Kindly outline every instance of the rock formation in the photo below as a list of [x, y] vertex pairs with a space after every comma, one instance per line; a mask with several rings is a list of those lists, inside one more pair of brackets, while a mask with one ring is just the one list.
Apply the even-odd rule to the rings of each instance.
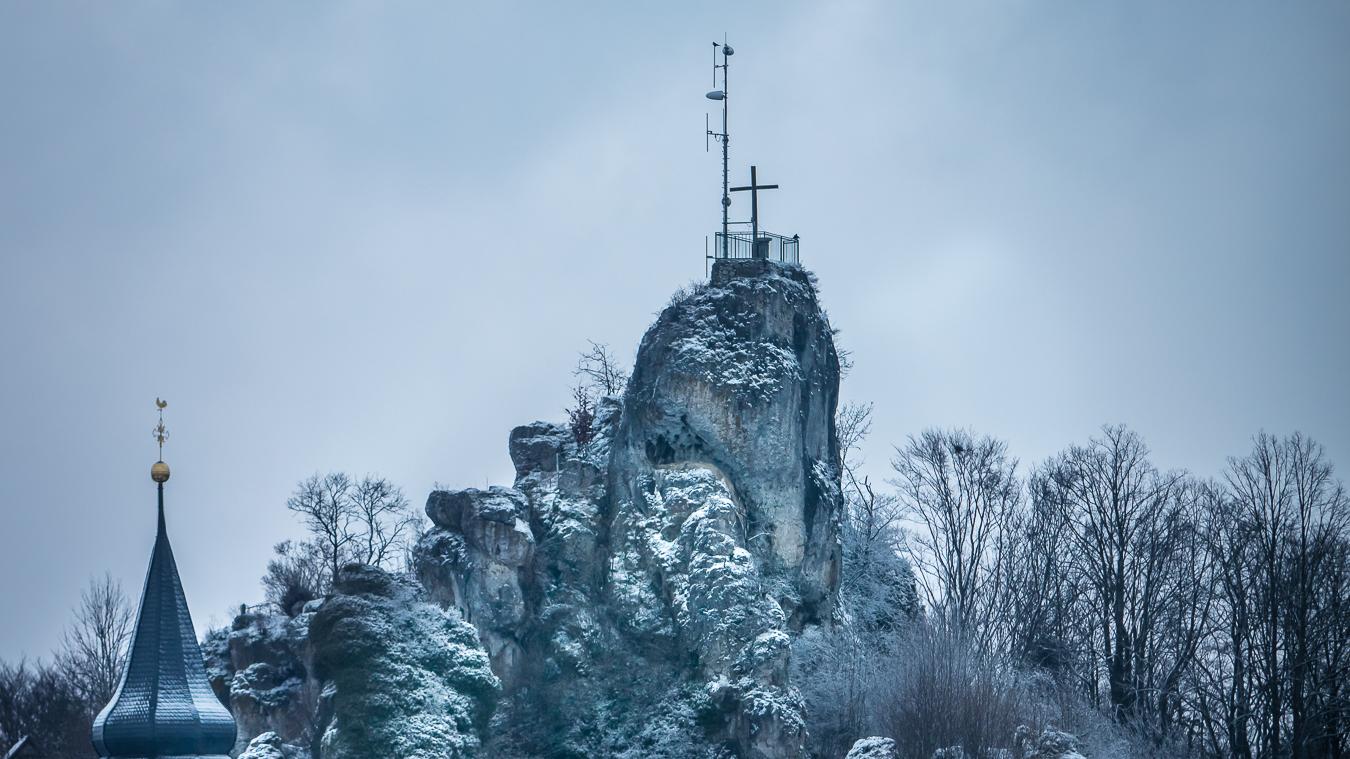
[[[432, 492], [425, 507], [433, 525], [413, 551], [413, 573], [421, 588], [371, 568], [349, 567], [332, 596], [292, 623], [240, 624], [217, 643], [217, 690], [229, 699], [248, 735], [272, 729], [289, 743], [295, 706], [322, 681], [318, 709], [333, 716], [322, 746], [324, 758], [468, 756], [478, 748], [481, 756], [752, 759], [804, 757], [803, 702], [788, 676], [791, 643], [804, 627], [831, 620], [840, 577], [838, 444], [833, 424], [840, 370], [831, 332], [807, 272], [765, 261], [718, 261], [710, 282], [675, 297], [644, 335], [624, 397], [600, 399], [590, 438], [582, 445], [567, 425], [539, 421], [512, 429], [507, 445], [517, 475], [511, 487]], [[498, 679], [503, 695], [487, 725]]]
[[426, 602], [419, 587], [376, 568], [351, 564], [339, 572], [333, 595], [324, 602], [309, 625], [317, 675], [334, 685], [333, 718], [323, 737], [323, 759], [367, 759], [378, 755], [406, 759], [455, 759], [474, 755], [495, 703], [500, 682], [490, 672], [487, 656], [479, 645], [477, 631], [456, 616]]
[[888, 738], [878, 737], [868, 737], [857, 740], [844, 759], [896, 759], [898, 755], [894, 741]]
[[716, 262], [710, 284], [665, 310], [643, 338], [630, 383], [610, 469], [617, 528], [621, 533], [633, 508], [639, 512], [652, 472], [660, 468], [699, 465], [720, 473], [743, 514], [746, 548], [754, 554], [759, 571], [776, 580], [776, 598], [795, 624], [828, 618], [838, 581], [840, 558], [837, 523], [840, 501], [838, 444], [833, 427], [840, 371], [830, 328], [819, 307], [807, 272], [761, 260]]
[[525, 496], [518, 490], [496, 487], [484, 492], [474, 489], [452, 492], [436, 491], [429, 498], [425, 509], [436, 528], [422, 540], [416, 559], [418, 575], [433, 599], [443, 606], [454, 606], [477, 630], [492, 660], [494, 670], [504, 674], [513, 673], [520, 650], [519, 638], [528, 620], [520, 573], [528, 568], [534, 553], [535, 542], [527, 520], [529, 511]]
[[1038, 732], [1024, 725], [1018, 727], [1014, 736], [1014, 742], [1018, 749], [1019, 755], [1025, 759], [1085, 759], [1080, 752], [1080, 740], [1075, 736], [1049, 726]]
[[249, 742], [246, 748], [238, 755], [238, 759], [300, 759], [304, 755], [300, 749], [285, 743], [277, 733], [268, 731], [259, 735]]
[[[791, 757], [803, 754], [802, 702], [788, 680], [789, 640], [802, 625], [829, 619], [839, 579], [839, 451], [833, 427], [839, 359], [807, 273], [763, 261], [718, 261], [710, 283], [672, 301], [644, 336], [626, 394], [600, 403], [593, 440], [581, 447], [565, 425], [538, 422], [512, 430], [508, 447], [517, 472], [514, 487], [432, 493], [426, 505], [434, 526], [416, 550], [417, 575], [435, 601], [456, 608], [476, 627], [510, 696], [499, 719], [502, 754], [540, 750], [514, 723], [513, 712], [552, 713], [559, 722], [544, 733], [556, 743], [550, 755], [691, 756], [727, 751], [743, 757]], [[632, 683], [633, 671], [644, 672], [645, 683]]]
[[308, 745], [313, 737], [322, 732], [321, 724], [325, 717], [322, 697], [323, 685], [314, 675], [308, 633], [309, 623], [321, 602], [313, 601], [306, 605], [302, 613], [293, 618], [258, 610], [243, 609], [228, 629], [212, 631], [203, 643], [209, 681], [216, 694], [231, 710], [238, 726], [239, 740], [236, 749], [246, 747], [251, 737], [270, 732], [287, 744]]

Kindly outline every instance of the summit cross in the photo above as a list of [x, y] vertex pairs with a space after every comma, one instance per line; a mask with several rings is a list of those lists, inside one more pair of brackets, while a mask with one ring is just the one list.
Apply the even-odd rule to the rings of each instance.
[[751, 191], [752, 205], [751, 223], [752, 227], [752, 246], [758, 243], [758, 215], [757, 194], [759, 190], [778, 189], [779, 185], [775, 184], [767, 185], [757, 184], [757, 166], [751, 165], [751, 183], [747, 186], [729, 188], [729, 192]]

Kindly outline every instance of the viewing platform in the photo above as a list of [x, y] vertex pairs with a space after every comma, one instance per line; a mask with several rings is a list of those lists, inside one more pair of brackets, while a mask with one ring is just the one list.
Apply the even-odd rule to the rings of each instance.
[[799, 237], [795, 235], [788, 237], [760, 230], [756, 236], [751, 232], [732, 232], [724, 235], [720, 232], [715, 233], [713, 246], [706, 256], [711, 261], [723, 259], [756, 259], [772, 261], [777, 263], [796, 266], [800, 265], [799, 254]]

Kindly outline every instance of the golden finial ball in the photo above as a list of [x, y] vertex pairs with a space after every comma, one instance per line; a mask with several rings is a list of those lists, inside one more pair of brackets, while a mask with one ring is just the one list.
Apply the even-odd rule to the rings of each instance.
[[161, 484], [167, 481], [170, 476], [170, 471], [169, 467], [165, 462], [161, 460], [152, 465], [151, 474], [152, 480]]

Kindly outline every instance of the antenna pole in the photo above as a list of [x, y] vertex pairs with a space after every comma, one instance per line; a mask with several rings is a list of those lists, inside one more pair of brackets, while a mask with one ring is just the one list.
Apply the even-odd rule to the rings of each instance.
[[724, 36], [724, 43], [722, 47], [723, 57], [723, 90], [725, 94], [723, 99], [722, 150], [723, 181], [722, 212], [722, 230], [723, 258], [727, 258], [729, 251], [729, 223], [728, 218], [730, 202], [729, 189], [729, 122], [728, 118], [729, 104], [729, 84], [728, 80], [729, 62], [728, 48]]
[[[722, 149], [722, 162], [723, 174], [721, 203], [722, 207], [721, 258], [729, 258], [729, 207], [731, 203], [729, 185], [729, 91], [728, 86], [729, 60], [734, 51], [726, 42], [724, 34], [724, 43], [713, 42], [713, 85], [716, 89], [717, 69], [722, 69], [723, 85], [722, 90], [714, 89], [706, 94], [709, 99], [721, 101], [723, 105], [722, 130], [719, 134], [708, 129], [705, 115], [705, 134], [720, 140]], [[720, 47], [724, 62], [718, 64], [716, 58]], [[707, 145], [705, 137], [705, 151]]]

